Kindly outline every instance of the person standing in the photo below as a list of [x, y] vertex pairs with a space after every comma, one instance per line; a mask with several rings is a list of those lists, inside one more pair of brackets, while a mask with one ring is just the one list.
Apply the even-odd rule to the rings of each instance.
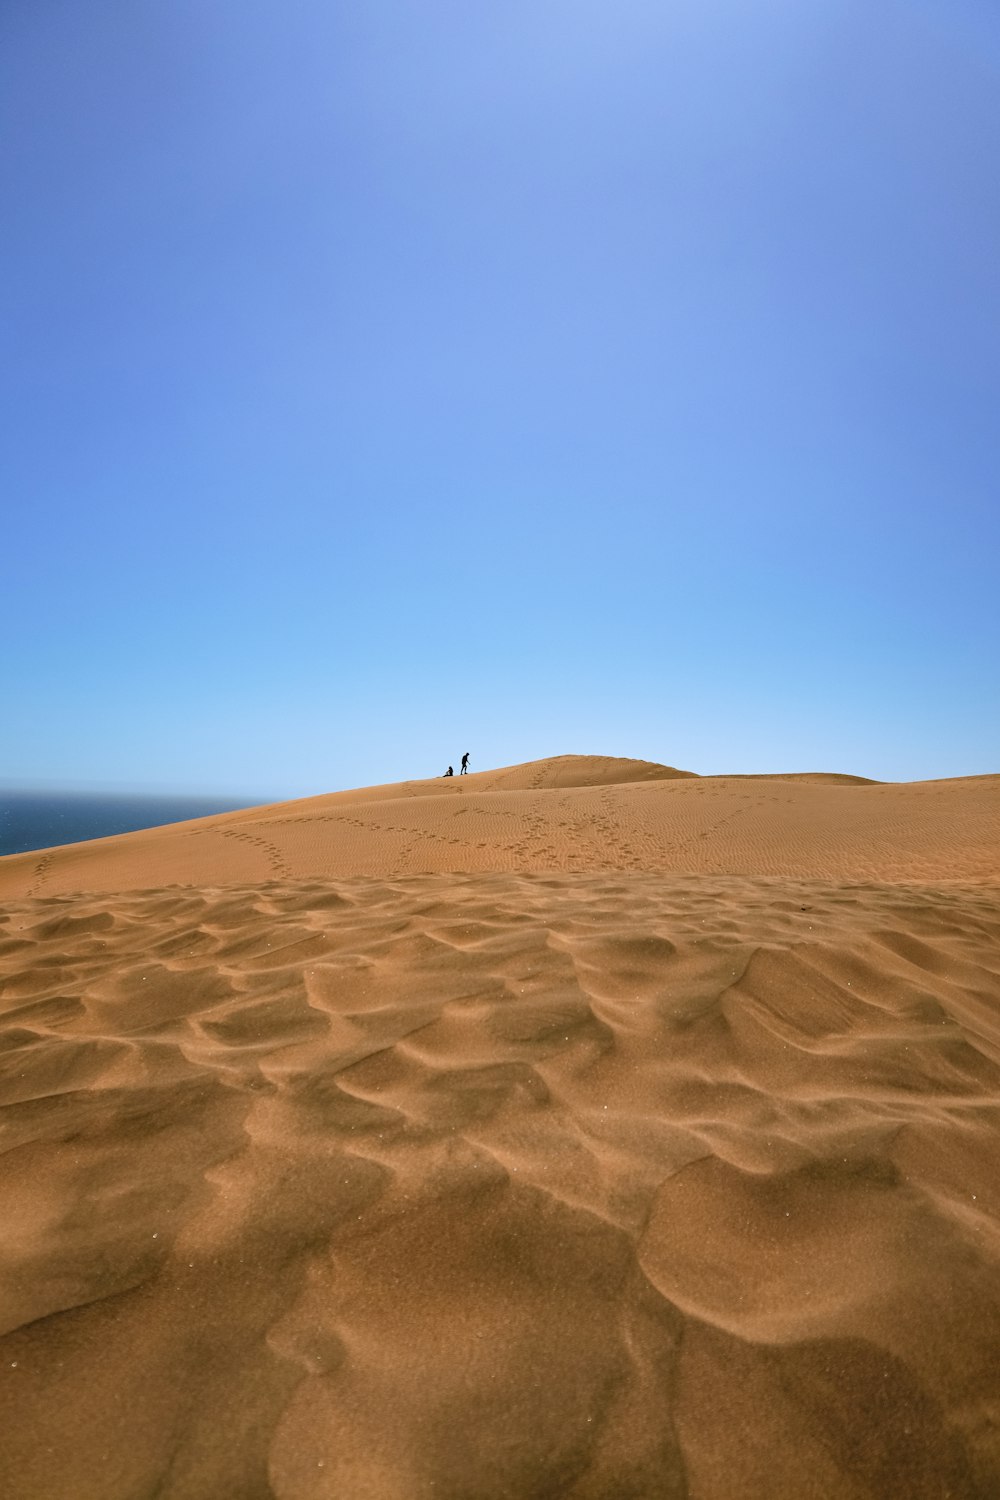
[[461, 775], [468, 774], [469, 751], [462, 755], [460, 773]]

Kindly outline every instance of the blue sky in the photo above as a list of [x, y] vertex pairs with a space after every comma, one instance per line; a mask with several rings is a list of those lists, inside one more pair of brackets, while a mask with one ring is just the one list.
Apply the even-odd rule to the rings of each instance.
[[277, 798], [438, 773], [469, 749], [474, 769], [567, 752], [632, 755], [708, 772], [827, 769], [898, 780], [1000, 771], [1000, 508], [997, 503], [1000, 393], [1000, 18], [987, 1], [623, 0], [455, 0], [345, 5], [323, 0], [113, 0], [102, 6], [10, 0], [0, 12], [0, 132], [5, 226], [0, 241], [7, 626], [1, 782], [176, 789]]

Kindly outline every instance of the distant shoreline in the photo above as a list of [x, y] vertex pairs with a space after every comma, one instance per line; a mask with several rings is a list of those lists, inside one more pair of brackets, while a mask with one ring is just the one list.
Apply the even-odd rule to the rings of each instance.
[[0, 857], [142, 830], [213, 814], [239, 810], [259, 805], [268, 799], [233, 799], [175, 794], [137, 795], [68, 791], [30, 791], [6, 788], [0, 790]]

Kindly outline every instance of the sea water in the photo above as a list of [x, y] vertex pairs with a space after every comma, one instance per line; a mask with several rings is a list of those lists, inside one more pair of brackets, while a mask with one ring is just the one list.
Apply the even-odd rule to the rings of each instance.
[[144, 796], [78, 792], [49, 792], [0, 789], [0, 856], [134, 831], [258, 805], [275, 799], [237, 800], [175, 795]]

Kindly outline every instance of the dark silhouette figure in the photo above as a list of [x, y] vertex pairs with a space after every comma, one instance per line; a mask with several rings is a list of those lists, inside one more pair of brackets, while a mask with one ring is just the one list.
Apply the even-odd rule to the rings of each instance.
[[445, 777], [452, 777], [454, 774], [453, 768], [450, 764], [444, 774]]
[[461, 767], [460, 774], [464, 775], [468, 773], [469, 752], [463, 754], [461, 761]]

